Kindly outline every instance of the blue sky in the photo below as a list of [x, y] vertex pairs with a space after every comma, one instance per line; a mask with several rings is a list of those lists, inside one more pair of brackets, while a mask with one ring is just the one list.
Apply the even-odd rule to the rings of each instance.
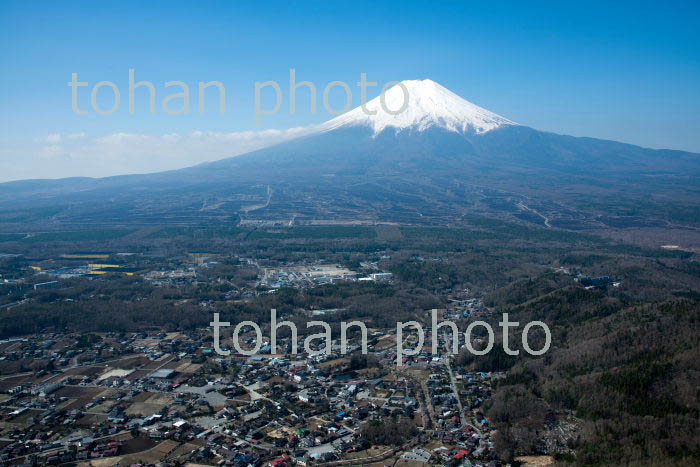
[[[430, 78], [469, 100], [519, 123], [553, 132], [613, 139], [648, 146], [700, 151], [700, 4], [696, 2], [529, 2], [260, 2], [121, 2], [0, 2], [0, 172], [0, 180], [46, 176], [84, 175], [86, 154], [92, 151], [110, 153], [108, 158], [95, 155], [95, 168], [104, 165], [105, 173], [158, 170], [169, 150], [166, 135], [176, 139], [196, 132], [205, 142], [178, 143], [181, 154], [172, 155], [163, 168], [196, 163], [203, 155], [185, 153], [210, 151], [215, 159], [246, 148], [245, 142], [287, 137], [264, 130], [306, 126], [331, 118], [321, 105], [318, 113], [310, 114], [305, 92], [300, 90], [297, 115], [289, 115], [287, 95], [280, 114], [254, 122], [254, 82], [276, 80], [287, 90], [289, 68], [296, 68], [298, 78], [317, 83], [319, 104], [323, 87], [330, 81], [341, 80], [353, 86], [355, 105], [360, 104], [356, 84], [362, 72], [381, 84], [394, 80]], [[148, 114], [146, 94], [137, 95], [137, 113], [131, 116], [127, 106], [128, 69], [135, 68], [137, 80], [151, 80], [157, 88], [157, 106], [172, 89], [164, 90], [164, 81], [185, 81], [195, 90], [198, 81], [219, 80], [227, 87], [228, 107], [225, 116], [215, 112], [213, 100], [204, 116], [197, 113], [195, 93], [191, 115]], [[113, 81], [122, 91], [120, 111], [103, 117], [89, 108], [89, 90], [97, 81]], [[74, 71], [91, 86], [81, 90], [81, 102], [90, 112], [86, 117], [72, 113], [68, 83]], [[145, 154], [163, 152], [148, 167], [135, 169], [119, 159], [120, 151]]]

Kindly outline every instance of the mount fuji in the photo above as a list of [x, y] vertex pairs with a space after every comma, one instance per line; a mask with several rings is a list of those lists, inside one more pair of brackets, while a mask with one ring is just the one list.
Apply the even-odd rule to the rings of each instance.
[[424, 80], [406, 80], [386, 91], [383, 98], [377, 97], [366, 104], [329, 121], [322, 125], [321, 129], [328, 131], [343, 127], [359, 126], [372, 128], [375, 135], [390, 128], [400, 131], [408, 130], [421, 131], [431, 128], [440, 128], [459, 133], [483, 133], [507, 125], [514, 125], [511, 121], [478, 106], [466, 100], [430, 79]]
[[471, 215], [502, 218], [551, 228], [574, 229], [601, 229], [623, 227], [700, 226], [698, 188], [700, 177], [700, 155], [687, 152], [649, 149], [612, 141], [559, 135], [523, 126], [463, 99], [432, 80], [408, 80], [389, 89], [384, 96], [319, 125], [297, 139], [235, 157], [175, 171], [94, 179], [32, 180], [0, 184], [0, 226], [12, 231], [29, 222], [43, 226], [80, 225], [230, 225], [235, 224], [282, 225], [331, 222], [388, 222], [451, 225]]

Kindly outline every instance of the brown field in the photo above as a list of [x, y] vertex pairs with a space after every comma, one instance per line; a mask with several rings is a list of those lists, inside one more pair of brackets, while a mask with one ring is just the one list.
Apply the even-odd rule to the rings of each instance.
[[105, 388], [97, 387], [68, 386], [64, 386], [58, 390], [55, 394], [56, 396], [61, 397], [73, 398], [74, 399], [85, 397], [89, 397], [93, 398], [97, 396], [102, 393], [107, 392]]
[[185, 443], [180, 446], [173, 451], [170, 456], [173, 458], [176, 458], [181, 456], [188, 455], [194, 450], [198, 449], [200, 446], [190, 443]]
[[333, 368], [334, 367], [343, 365], [347, 364], [351, 361], [350, 360], [345, 358], [339, 358], [341, 359], [336, 359], [323, 362], [318, 364], [318, 367], [321, 369]]
[[179, 373], [188, 374], [193, 374], [197, 372], [201, 368], [202, 364], [197, 364], [191, 363], [188, 359], [187, 361], [183, 361], [177, 366], [173, 368]]
[[136, 453], [148, 450], [158, 445], [158, 441], [152, 439], [147, 437], [142, 436], [135, 438], [131, 438], [125, 441], [122, 447], [122, 454], [127, 455]]
[[0, 381], [0, 392], [6, 392], [16, 386], [23, 384], [29, 383], [35, 381], [35, 377], [32, 375], [24, 375], [20, 376], [5, 378]]
[[78, 367], [67, 370], [65, 374], [72, 376], [85, 376], [93, 378], [101, 374], [105, 371], [106, 367], [104, 366], [88, 366], [86, 367]]
[[134, 401], [126, 410], [127, 415], [136, 415], [140, 414], [144, 416], [150, 416], [148, 415], [159, 413], [163, 408], [172, 404], [172, 398], [166, 394], [151, 394], [151, 396], [142, 401]]
[[56, 394], [60, 397], [66, 397], [70, 400], [61, 407], [66, 410], [82, 409], [96, 398], [109, 392], [103, 388], [88, 387], [68, 386], [63, 386]]
[[134, 381], [140, 378], [142, 378], [152, 372], [153, 371], [147, 370], [135, 370], [135, 371], [128, 375], [128, 376], [124, 378], [129, 381]]
[[[358, 459], [363, 459], [379, 455], [385, 452], [390, 448], [382, 446], [378, 446], [377, 448], [372, 448], [362, 451], [358, 452], [348, 453], [343, 456], [343, 459], [349, 459], [347, 460]], [[375, 464], [381, 466], [388, 465], [393, 465], [390, 458], [385, 461]], [[376, 465], [374, 464], [366, 464], [369, 465]]]
[[108, 414], [118, 403], [117, 401], [108, 399], [104, 402], [90, 409], [91, 412], [98, 412]]
[[133, 397], [132, 402], [134, 403], [141, 402], [145, 402], [152, 396], [156, 394], [157, 393], [147, 392], [141, 392]]
[[554, 458], [551, 456], [523, 456], [515, 459], [515, 460], [523, 463], [523, 467], [533, 467], [553, 465], [554, 463]]
[[114, 362], [110, 362], [110, 367], [114, 368], [125, 369], [127, 370], [137, 368], [150, 363], [149, 359], [142, 355], [137, 355], [118, 360]]
[[174, 358], [173, 356], [168, 354], [155, 361], [148, 361], [143, 368], [145, 370], [149, 370], [153, 371], [161, 367], [166, 368], [168, 363]]
[[112, 457], [92, 460], [78, 465], [100, 467], [104, 467], [116, 465], [129, 465], [138, 463], [153, 464], [157, 463], [171, 451], [178, 447], [179, 443], [170, 440], [166, 440], [155, 446], [142, 451], [116, 457]]

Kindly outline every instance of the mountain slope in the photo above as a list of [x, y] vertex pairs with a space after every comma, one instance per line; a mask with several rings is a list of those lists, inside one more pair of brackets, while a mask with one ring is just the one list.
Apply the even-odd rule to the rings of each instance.
[[[306, 136], [247, 154], [180, 170], [154, 174], [90, 179], [0, 183], [0, 226], [6, 230], [21, 229], [29, 223], [45, 226], [90, 225], [214, 224], [243, 222], [287, 222], [349, 221], [451, 224], [470, 214], [519, 220], [549, 228], [604, 229], [614, 226], [693, 228], [700, 225], [699, 205], [700, 155], [679, 151], [653, 150], [611, 141], [558, 135], [522, 126], [467, 101], [430, 80], [401, 82], [410, 94], [404, 113], [395, 115], [383, 109], [379, 97], [365, 105], [371, 116], [360, 107], [325, 123]], [[385, 104], [390, 110], [402, 107], [403, 91], [400, 85], [386, 92]]]

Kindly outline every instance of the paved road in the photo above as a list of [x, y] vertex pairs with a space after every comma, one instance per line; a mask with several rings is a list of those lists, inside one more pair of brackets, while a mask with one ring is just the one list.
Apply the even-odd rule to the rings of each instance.
[[460, 422], [462, 427], [466, 426], [467, 424], [466, 416], [465, 416], [459, 393], [457, 389], [456, 379], [452, 370], [451, 365], [451, 358], [448, 356], [444, 356], [445, 364], [448, 371], [454, 396], [456, 398], [460, 416]]
[[525, 210], [529, 211], [543, 219], [544, 224], [547, 228], [551, 228], [553, 226], [551, 226], [549, 218], [539, 212], [533, 208], [530, 207], [526, 205], [522, 202], [519, 202], [517, 206], [522, 209]]

